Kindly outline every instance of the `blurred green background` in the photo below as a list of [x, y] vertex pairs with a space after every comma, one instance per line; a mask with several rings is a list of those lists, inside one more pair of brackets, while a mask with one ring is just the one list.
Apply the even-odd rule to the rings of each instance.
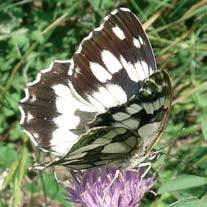
[[156, 148], [164, 147], [165, 154], [153, 165], [157, 172], [157, 180], [154, 190], [158, 196], [148, 193], [143, 201], [142, 206], [151, 207], [164, 207], [170, 205], [174, 207], [207, 207], [207, 179], [206, 175], [207, 169], [207, 0], [161, 0], [122, 0], [118, 1], [108, 0], [87, 0], [83, 1], [77, 0], [27, 0], [17, 1], [1, 0], [0, 5], [0, 207], [6, 207], [33, 206], [37, 207], [50, 206], [54, 207], [63, 206], [74, 206], [65, 200], [63, 188], [56, 183], [52, 171], [48, 170], [41, 174], [32, 175], [27, 172], [33, 162], [46, 155], [33, 147], [28, 138], [21, 130], [19, 125], [20, 115], [18, 108], [18, 101], [24, 97], [24, 88], [26, 83], [33, 80], [38, 72], [42, 69], [47, 68], [52, 61], [57, 59], [62, 60], [70, 59], [82, 38], [86, 36], [92, 29], [98, 25], [106, 14], [117, 7], [127, 7], [135, 13], [144, 25], [149, 38], [153, 47], [159, 68], [163, 68], [169, 71], [173, 86], [173, 105], [169, 123], [166, 131]]

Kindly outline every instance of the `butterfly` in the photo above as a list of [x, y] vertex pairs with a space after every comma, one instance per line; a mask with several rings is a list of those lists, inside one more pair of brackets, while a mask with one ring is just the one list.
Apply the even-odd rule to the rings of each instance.
[[164, 70], [158, 70], [156, 64], [152, 49], [148, 39], [141, 24], [135, 15], [129, 9], [123, 8], [118, 8], [105, 17], [104, 21], [99, 27], [95, 29], [83, 40], [71, 59], [66, 61], [54, 61], [49, 68], [41, 71], [37, 76], [36, 80], [28, 84], [25, 90], [25, 96], [20, 103], [21, 118], [20, 123], [35, 145], [44, 150], [59, 156], [46, 166], [59, 165], [63, 165], [73, 169], [79, 170], [106, 165], [113, 163], [137, 163], [134, 165], [139, 165], [149, 157], [154, 145], [158, 141], [166, 126], [171, 106], [172, 96], [172, 91], [171, 84], [168, 73]]

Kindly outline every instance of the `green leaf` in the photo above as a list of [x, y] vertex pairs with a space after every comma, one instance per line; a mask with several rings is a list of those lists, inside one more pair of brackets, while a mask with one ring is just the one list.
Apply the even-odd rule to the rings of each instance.
[[198, 176], [190, 175], [182, 175], [173, 180], [171, 180], [163, 184], [158, 191], [159, 194], [181, 190], [182, 190], [195, 187], [201, 186], [207, 184], [207, 178]]
[[[6, 97], [7, 102], [9, 102], [9, 104], [13, 109], [17, 109], [19, 104], [18, 101], [19, 103], [20, 98], [20, 94], [15, 93], [11, 93], [13, 94], [9, 94], [11, 95]], [[17, 88], [17, 85], [16, 86]]]
[[17, 152], [18, 151], [14, 151], [16, 150], [8, 146], [0, 146], [0, 166], [3, 166], [1, 167], [6, 168], [10, 166], [12, 162], [13, 163], [16, 159], [17, 160], [19, 156]]
[[15, 125], [14, 130], [13, 128], [10, 132], [10, 140], [14, 141], [20, 139], [23, 133], [22, 132], [19, 122], [18, 121]]
[[206, 108], [207, 106], [207, 102], [206, 101], [207, 97], [206, 94], [198, 93], [199, 94], [195, 94], [195, 99], [198, 105], [199, 104], [202, 108]]
[[12, 38], [13, 42], [17, 44], [17, 45], [21, 47], [22, 46], [26, 45], [29, 41], [28, 37], [26, 36], [27, 30], [28, 29], [23, 28], [21, 29], [20, 29], [12, 33]]
[[204, 139], [207, 141], [207, 121], [205, 120], [203, 120], [201, 124], [201, 128]]
[[68, 202], [66, 189], [58, 183], [57, 182], [53, 174], [49, 173], [50, 174], [39, 175], [37, 183], [31, 183], [27, 185], [27, 189], [33, 193], [38, 192], [41, 190], [45, 192], [44, 193], [45, 195], [53, 200], [57, 200], [58, 201], [65, 207], [75, 206]]
[[205, 197], [201, 198], [203, 199], [198, 199], [194, 197], [188, 197], [190, 198], [186, 198], [179, 200], [173, 204], [169, 206], [174, 207], [207, 207], [207, 198]]
[[9, 169], [8, 172], [8, 174], [5, 179], [3, 188], [7, 188], [5, 187], [10, 183], [12, 186], [12, 195], [10, 198], [10, 202], [11, 206], [16, 207], [22, 206], [22, 195], [23, 197], [22, 190], [22, 185], [24, 178], [25, 175], [27, 162], [28, 154], [27, 148], [24, 146], [21, 152], [20, 158], [14, 162], [13, 163]]
[[8, 123], [6, 122], [6, 118], [4, 116], [0, 116], [0, 134], [3, 134], [4, 132], [8, 127]]
[[40, 31], [36, 30], [37, 31], [33, 31], [31, 35], [31, 39], [34, 39], [32, 40], [39, 42], [37, 43], [43, 44], [44, 40], [44, 38]]
[[4, 115], [5, 117], [9, 117], [15, 115], [15, 112], [12, 110], [4, 107], [2, 110], [3, 113], [1, 114]]

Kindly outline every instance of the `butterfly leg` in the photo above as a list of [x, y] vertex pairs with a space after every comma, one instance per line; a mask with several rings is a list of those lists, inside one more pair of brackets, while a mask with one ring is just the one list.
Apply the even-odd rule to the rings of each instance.
[[[115, 180], [116, 180], [119, 175], [121, 176], [121, 174], [119, 168], [118, 170], [117, 168], [116, 173], [114, 177], [109, 185], [106, 189], [103, 196], [103, 200], [105, 200], [105, 197], [107, 192], [113, 184]], [[107, 174], [107, 176], [108, 176], [108, 175]]]
[[139, 166], [139, 168], [146, 167], [146, 168], [144, 172], [141, 176], [141, 178], [144, 178], [147, 174], [151, 168], [152, 164], [153, 163], [147, 162], [143, 163], [142, 162]]
[[37, 164], [29, 168], [29, 171], [42, 171], [51, 166], [57, 164], [60, 159], [61, 158], [57, 158], [53, 160], [52, 161], [41, 164]]

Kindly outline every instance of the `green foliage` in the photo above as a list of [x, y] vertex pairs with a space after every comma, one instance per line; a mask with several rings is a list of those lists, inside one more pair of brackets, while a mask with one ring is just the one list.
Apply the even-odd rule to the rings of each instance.
[[187, 198], [189, 197], [185, 198], [179, 200], [175, 203], [170, 206], [175, 207], [207, 207], [207, 198], [205, 197], [204, 197], [201, 199], [194, 198], [192, 197]]
[[19, 157], [18, 153], [15, 149], [15, 146], [12, 144], [8, 143], [8, 144], [4, 146], [2, 144], [0, 147], [0, 157], [1, 157], [0, 161], [0, 165], [3, 169], [3, 167], [7, 168], [8, 167]]
[[[66, 200], [66, 191], [63, 187], [58, 184], [53, 174], [49, 173], [48, 175], [48, 173], [43, 175], [40, 174], [37, 178], [35, 182], [27, 184], [26, 189], [32, 193], [35, 194], [42, 190], [42, 189], [46, 189], [45, 190], [44, 194], [53, 200], [56, 200], [60, 202], [64, 207], [68, 207], [70, 206], [68, 200], [67, 198]], [[49, 203], [52, 201], [48, 201], [47, 205], [49, 206]]]
[[30, 142], [22, 132], [19, 125], [20, 113], [18, 109], [18, 102], [24, 95], [25, 84], [34, 79], [38, 71], [47, 67], [54, 60], [58, 59], [63, 60], [71, 58], [81, 39], [88, 34], [91, 29], [97, 26], [106, 14], [113, 9], [120, 6], [130, 8], [139, 18], [145, 24], [146, 30], [153, 47], [159, 68], [168, 69], [173, 85], [173, 106], [167, 130], [157, 146], [157, 148], [165, 147], [165, 154], [155, 164], [155, 168], [159, 168], [158, 181], [155, 188], [159, 189], [160, 194], [156, 197], [148, 194], [142, 206], [163, 207], [167, 206], [180, 207], [205, 207], [207, 187], [206, 183], [207, 161], [207, 61], [206, 53], [207, 49], [207, 7], [206, 0], [187, 0], [179, 1], [165, 0], [161, 1], [155, 0], [142, 1], [128, 0], [115, 1], [109, 0], [90, 0], [86, 1], [76, 0], [65, 1], [61, 0], [19, 1], [4, 0], [0, 4], [0, 128], [0, 180], [4, 172], [8, 175], [4, 179], [3, 186], [0, 186], [0, 206], [70, 206], [64, 197], [63, 189], [55, 181], [51, 173], [46, 173], [41, 176], [30, 176], [27, 169], [32, 165], [31, 160], [35, 161], [34, 157], [42, 160], [42, 154], [31, 146]]
[[175, 191], [187, 189], [200, 186], [202, 185], [206, 185], [207, 183], [207, 178], [198, 176], [190, 175], [182, 175], [173, 180], [170, 180], [166, 182], [159, 188], [158, 193], [161, 194], [169, 192], [173, 192]]

